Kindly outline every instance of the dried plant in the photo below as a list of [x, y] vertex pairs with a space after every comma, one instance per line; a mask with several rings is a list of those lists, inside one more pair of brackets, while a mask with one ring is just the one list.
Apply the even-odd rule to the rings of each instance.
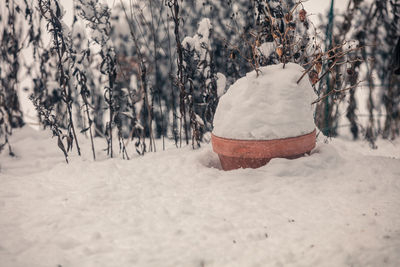
[[213, 52], [211, 49], [211, 43], [210, 39], [212, 32], [212, 26], [209, 19], [205, 18], [199, 22], [197, 33], [192, 37], [187, 37], [182, 41], [183, 51], [183, 71], [185, 91], [187, 95], [186, 103], [190, 119], [190, 125], [192, 136], [192, 146], [195, 147], [195, 143], [199, 147], [204, 131], [212, 131], [212, 120], [218, 103], [217, 86], [217, 75], [213, 59]]
[[[120, 1], [124, 16], [128, 25], [129, 29], [130, 37], [133, 42], [135, 53], [137, 57], [138, 67], [139, 93], [134, 94], [137, 96], [140, 96], [140, 100], [138, 101], [131, 91], [130, 96], [131, 104], [132, 108], [137, 102], [145, 103], [141, 106], [145, 109], [144, 113], [146, 113], [147, 121], [147, 127], [149, 135], [150, 142], [149, 149], [151, 151], [156, 151], [156, 147], [154, 137], [152, 125], [153, 125], [153, 107], [149, 93], [148, 82], [148, 74], [147, 63], [143, 54], [139, 43], [139, 39], [135, 31], [134, 18], [134, 9], [133, 4], [134, 3], [130, 2], [130, 13], [129, 15], [127, 9], [122, 1]], [[144, 131], [146, 124], [140, 122], [139, 110], [137, 115], [133, 121], [134, 126], [132, 129], [130, 135], [132, 139], [135, 135], [137, 137], [136, 150], [139, 154], [143, 154], [146, 150], [145, 139], [145, 131]], [[141, 133], [141, 136], [136, 134]], [[139, 15], [143, 17], [143, 14], [139, 13], [142, 15]], [[140, 29], [140, 25], [135, 25], [138, 26]]]
[[[398, 37], [399, 6], [396, 1], [378, 0], [369, 6], [362, 1], [350, 0], [343, 17], [336, 16], [337, 24], [326, 23], [327, 42], [323, 43], [317, 29], [309, 20], [301, 0], [256, 0], [216, 1], [206, 0], [190, 1], [168, 0], [160, 4], [154, 0], [136, 1], [120, 1], [114, 5], [112, 10], [98, 0], [74, 0], [76, 15], [71, 33], [62, 20], [64, 12], [58, 0], [39, 0], [35, 10], [29, 0], [5, 0], [0, 19], [4, 25], [11, 25], [1, 29], [0, 98], [0, 149], [8, 148], [12, 155], [9, 136], [12, 128], [24, 125], [16, 90], [21, 83], [21, 74], [32, 80], [33, 87], [29, 88], [41, 125], [50, 128], [64, 146], [58, 145], [67, 158], [73, 143], [80, 154], [76, 131], [85, 133], [92, 145], [92, 154], [95, 159], [94, 136], [104, 138], [107, 143], [107, 153], [114, 158], [117, 141], [123, 158], [129, 158], [128, 148], [131, 142], [139, 155], [156, 150], [155, 138], [163, 138], [163, 149], [167, 138], [173, 138], [177, 147], [184, 143], [199, 146], [205, 133], [212, 130], [212, 122], [218, 100], [228, 86], [251, 70], [259, 71], [262, 66], [290, 62], [302, 65], [306, 69], [298, 81], [309, 79], [317, 95], [313, 103], [316, 108], [315, 118], [317, 126], [328, 136], [336, 136], [340, 113], [345, 110], [353, 136], [365, 135], [372, 145], [379, 134], [386, 138], [393, 138], [399, 134], [400, 116], [398, 81], [396, 65], [391, 59]], [[364, 125], [360, 122], [356, 91], [363, 80], [368, 86], [368, 111]], [[35, 63], [21, 62], [20, 51], [27, 48], [32, 50]], [[197, 29], [203, 18], [208, 18], [212, 29], [207, 32]], [[51, 37], [50, 48], [44, 44], [43, 21]], [[29, 23], [22, 36], [18, 22], [23, 19]], [[346, 41], [346, 36], [356, 41]], [[79, 29], [80, 24], [88, 26]]]
[[41, 14], [47, 22], [47, 28], [52, 37], [52, 44], [51, 51], [57, 54], [57, 67], [59, 78], [58, 80], [62, 95], [61, 94], [62, 100], [66, 106], [68, 117], [68, 122], [67, 129], [68, 135], [75, 143], [77, 149], [78, 155], [81, 155], [80, 149], [73, 120], [72, 109], [72, 102], [73, 102], [71, 89], [68, 85], [69, 79], [69, 67], [71, 55], [71, 41], [68, 28], [62, 20], [64, 12], [58, 0], [39, 0], [38, 7]]
[[13, 1], [6, 0], [4, 4], [4, 9], [0, 14], [0, 23], [3, 18], [5, 24], [0, 33], [0, 106], [0, 137], [4, 138], [0, 143], [0, 152], [7, 144], [10, 155], [14, 155], [11, 148], [9, 137], [12, 133], [12, 128], [20, 127], [24, 125], [23, 118], [19, 102], [17, 91], [19, 80], [18, 74], [20, 69], [20, 61], [19, 57], [23, 43], [22, 36], [22, 27], [17, 17], [19, 16], [20, 19], [24, 17], [20, 6]]
[[106, 126], [107, 144], [107, 153], [113, 158], [113, 123], [117, 126], [120, 149], [123, 155], [126, 155], [126, 149], [121, 130], [121, 104], [118, 97], [121, 94], [115, 86], [117, 74], [117, 58], [114, 47], [110, 39], [111, 24], [110, 23], [110, 14], [111, 12], [107, 5], [99, 3], [98, 1], [92, 1], [76, 0], [76, 6], [79, 16], [83, 18], [87, 23], [87, 25], [92, 31], [91, 37], [94, 42], [101, 46], [100, 55], [102, 59], [100, 66], [101, 73], [107, 77], [108, 83], [104, 91], [104, 99], [108, 106], [109, 115], [109, 119]]
[[[34, 96], [31, 96], [30, 99], [32, 102], [41, 119], [46, 125], [50, 127], [51, 130], [54, 138], [55, 135], [57, 138], [57, 145], [63, 153], [64, 156], [67, 163], [68, 163], [68, 152], [72, 149], [73, 143], [73, 137], [68, 133], [69, 134], [64, 134], [60, 128], [56, 119], [56, 117], [52, 112], [51, 108], [49, 109], [44, 107], [38, 98], [34, 98]], [[63, 142], [64, 137], [66, 139], [67, 147], [66, 149]]]
[[180, 147], [182, 143], [182, 126], [184, 132], [186, 143], [187, 145], [189, 142], [189, 132], [187, 124], [186, 112], [187, 110], [186, 103], [186, 99], [188, 98], [184, 83], [184, 64], [183, 55], [184, 51], [183, 50], [182, 43], [180, 35], [180, 27], [182, 20], [180, 16], [180, 6], [178, 0], [171, 0], [166, 2], [170, 9], [172, 18], [174, 25], [174, 32], [176, 44], [177, 62], [177, 72], [176, 85], [179, 89], [179, 95], [180, 127], [179, 135], [180, 143]]

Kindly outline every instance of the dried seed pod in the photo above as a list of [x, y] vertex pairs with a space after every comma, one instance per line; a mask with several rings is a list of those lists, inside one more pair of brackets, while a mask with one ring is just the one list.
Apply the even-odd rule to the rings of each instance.
[[316, 70], [318, 74], [321, 73], [322, 69], [322, 62], [318, 61], [315, 65]]
[[330, 68], [335, 61], [336, 63], [336, 54], [332, 51], [331, 50], [328, 54], [329, 58], [327, 59], [329, 59], [328, 61], [328, 65]]
[[350, 68], [347, 69], [347, 74], [351, 76], [354, 74], [354, 71]]
[[312, 84], [313, 85], [315, 85], [318, 81], [318, 75], [317, 71], [313, 70], [312, 69], [309, 73], [309, 77], [310, 81]]
[[291, 13], [287, 13], [286, 15], [285, 13], [284, 19], [286, 23], [288, 23], [292, 21], [293, 19], [293, 15]]
[[267, 34], [265, 37], [265, 41], [268, 42], [273, 42], [274, 38], [273, 38], [272, 34]]
[[280, 57], [283, 55], [283, 51], [282, 47], [277, 47], [276, 50], [277, 55]]
[[306, 15], [307, 13], [305, 9], [301, 9], [299, 12], [299, 19], [301, 22], [305, 22], [306, 20]]
[[236, 54], [232, 51], [229, 56], [230, 59], [234, 60], [236, 58]]

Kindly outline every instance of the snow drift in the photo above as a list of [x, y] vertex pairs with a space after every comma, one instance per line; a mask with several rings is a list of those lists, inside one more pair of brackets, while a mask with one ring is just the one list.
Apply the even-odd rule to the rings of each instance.
[[[370, 150], [367, 143], [339, 140], [334, 140], [330, 143], [318, 142], [311, 155], [296, 160], [274, 159], [266, 166], [258, 169], [243, 169], [227, 172], [218, 169], [218, 159], [208, 144], [194, 151], [188, 147], [180, 149], [172, 148], [164, 152], [150, 153], [141, 158], [132, 151], [132, 160], [111, 159], [105, 160], [100, 158], [94, 163], [88, 153], [83, 158], [71, 155], [70, 164], [66, 164], [56, 144], [56, 140], [49, 138], [49, 132], [36, 132], [26, 127], [15, 132], [11, 138], [16, 157], [12, 158], [5, 153], [0, 154], [0, 267], [47, 267], [66, 266], [73, 267], [188, 266], [245, 267], [249, 266], [322, 267], [378, 267], [400, 267], [400, 163], [400, 149], [388, 141], [378, 140], [379, 150]], [[90, 151], [90, 141], [82, 139], [82, 151]]]

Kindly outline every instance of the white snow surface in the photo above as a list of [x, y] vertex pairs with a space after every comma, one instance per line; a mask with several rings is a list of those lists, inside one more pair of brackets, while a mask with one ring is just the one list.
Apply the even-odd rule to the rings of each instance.
[[225, 75], [219, 72], [217, 74], [217, 93], [218, 97], [220, 97], [225, 93], [226, 85], [226, 79]]
[[192, 37], [188, 36], [183, 39], [182, 44], [182, 45], [184, 49], [193, 50], [196, 52], [194, 56], [200, 61], [205, 60], [210, 56], [207, 49], [204, 47], [210, 47], [210, 41], [209, 39], [212, 28], [211, 22], [208, 18], [204, 18], [199, 22], [198, 27], [197, 34], [196, 34]]
[[211, 31], [212, 27], [210, 20], [208, 18], [204, 18], [199, 22], [198, 29], [197, 33], [203, 37], [208, 39]]
[[[48, 132], [38, 132], [26, 127], [15, 132], [11, 139], [16, 157], [11, 159], [4, 150], [0, 157], [0, 267], [47, 267], [65, 266], [72, 267], [191, 266], [272, 266], [393, 267], [400, 267], [400, 142], [394, 144], [378, 140], [378, 150], [370, 150], [366, 143], [341, 140], [319, 141], [310, 156], [294, 160], [274, 159], [267, 165], [258, 169], [241, 169], [227, 172], [220, 170], [218, 159], [207, 144], [195, 151], [188, 147], [180, 149], [171, 148], [164, 151], [135, 157], [130, 146], [132, 158], [129, 162], [119, 159], [100, 159], [104, 152], [99, 151], [97, 162], [90, 160], [90, 141], [80, 138], [82, 151], [87, 157], [71, 156], [68, 166], [64, 161], [62, 154], [56, 146], [56, 139], [50, 139]], [[103, 140], [95, 140], [98, 151], [105, 146]]]
[[261, 44], [259, 48], [258, 46], [258, 50], [263, 56], [268, 57], [276, 50], [275, 43], [273, 42], [265, 42]]
[[250, 72], [244, 77], [236, 81], [220, 99], [214, 119], [214, 128], [213, 133], [217, 136], [226, 138], [246, 140], [265, 140], [278, 139], [303, 135], [312, 132], [315, 128], [313, 120], [313, 108], [311, 103], [315, 98], [312, 87], [306, 75], [297, 85], [297, 81], [301, 76], [304, 70], [301, 66], [293, 63], [287, 63], [283, 69], [283, 64], [261, 67], [258, 77], [255, 71]]

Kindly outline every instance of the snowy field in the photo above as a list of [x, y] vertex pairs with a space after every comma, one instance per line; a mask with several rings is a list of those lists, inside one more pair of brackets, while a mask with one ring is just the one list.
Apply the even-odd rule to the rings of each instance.
[[[400, 142], [378, 141], [378, 150], [370, 150], [366, 143], [341, 140], [319, 141], [312, 155], [295, 160], [276, 159], [260, 169], [250, 169], [225, 172], [219, 169], [218, 159], [208, 144], [195, 151], [185, 148], [147, 154], [143, 157], [134, 156], [132, 160], [105, 159], [94, 162], [90, 159], [89, 141], [83, 148], [85, 157], [72, 156], [68, 165], [48, 132], [40, 132], [26, 127], [15, 132], [11, 139], [16, 157], [11, 159], [4, 150], [0, 157], [0, 267], [64, 267], [193, 266], [308, 266], [399, 267], [400, 261]], [[101, 140], [97, 140], [97, 150], [106, 146]]]

